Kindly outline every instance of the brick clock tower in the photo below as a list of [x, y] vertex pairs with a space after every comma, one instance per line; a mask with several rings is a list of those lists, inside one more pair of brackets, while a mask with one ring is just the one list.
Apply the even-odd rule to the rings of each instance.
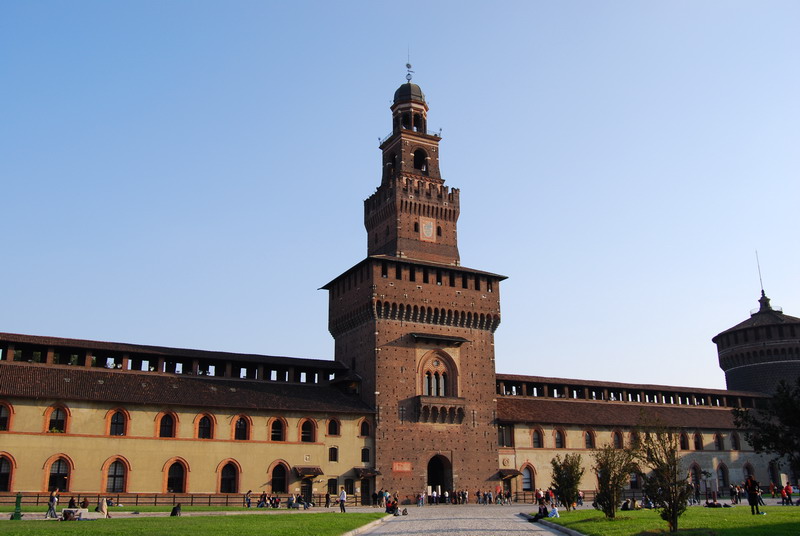
[[349, 367], [363, 400], [374, 407], [374, 460], [375, 480], [361, 480], [362, 494], [372, 485], [400, 493], [403, 498], [427, 490], [493, 489], [499, 481], [495, 388], [494, 332], [500, 323], [499, 283], [505, 276], [461, 267], [457, 243], [457, 222], [459, 215], [459, 190], [446, 187], [439, 171], [439, 134], [427, 130], [427, 106], [422, 90], [410, 81], [396, 90], [392, 107], [392, 132], [382, 141], [382, 176], [379, 188], [363, 203], [368, 256], [322, 288], [329, 290], [329, 329], [335, 340], [335, 358]]

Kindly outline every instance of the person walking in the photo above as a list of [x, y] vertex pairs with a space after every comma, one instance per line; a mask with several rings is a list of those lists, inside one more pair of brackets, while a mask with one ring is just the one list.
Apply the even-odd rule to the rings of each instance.
[[759, 506], [759, 500], [758, 496], [760, 489], [760, 483], [756, 481], [752, 475], [748, 475], [746, 482], [745, 480], [744, 488], [747, 494], [748, 502], [751, 508], [751, 515], [760, 515]]
[[339, 502], [340, 512], [342, 513], [346, 513], [346, 506], [347, 494], [344, 487], [342, 485], [339, 495]]
[[59, 500], [58, 494], [60, 489], [56, 488], [50, 493], [50, 496], [48, 502], [48, 509], [44, 519], [52, 518], [57, 518], [56, 508]]
[[252, 490], [248, 490], [244, 497], [245, 503], [246, 508], [251, 508], [251, 500]]

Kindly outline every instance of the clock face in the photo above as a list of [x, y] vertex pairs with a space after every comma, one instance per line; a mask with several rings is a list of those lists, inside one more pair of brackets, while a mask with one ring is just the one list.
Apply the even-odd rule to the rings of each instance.
[[420, 217], [420, 239], [424, 241], [435, 242], [436, 233], [435, 232], [436, 224], [435, 220], [428, 218]]

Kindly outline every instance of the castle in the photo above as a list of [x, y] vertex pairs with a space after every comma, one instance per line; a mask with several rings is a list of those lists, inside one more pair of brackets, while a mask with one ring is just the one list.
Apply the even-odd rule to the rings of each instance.
[[[752, 407], [772, 390], [778, 378], [800, 375], [800, 320], [771, 307], [765, 295], [750, 319], [714, 337], [730, 389], [722, 390], [591, 381], [495, 373], [494, 334], [501, 321], [500, 286], [505, 276], [461, 266], [458, 248], [459, 191], [445, 185], [439, 167], [440, 134], [427, 129], [428, 104], [419, 86], [408, 81], [394, 93], [391, 133], [382, 141], [381, 183], [364, 204], [368, 256], [322, 287], [329, 292], [329, 330], [335, 341], [335, 361], [242, 354], [0, 333], [0, 492], [44, 492], [56, 488], [72, 493], [234, 494], [253, 489], [277, 494], [300, 493], [307, 496], [344, 489], [365, 501], [380, 487], [409, 498], [422, 491], [505, 489], [524, 499], [534, 488], [550, 486], [550, 459], [562, 452], [580, 452], [589, 470], [591, 449], [607, 443], [619, 447], [630, 443], [635, 426], [652, 419], [681, 430], [680, 447], [692, 479], [701, 489], [723, 489], [753, 473], [763, 482], [786, 480], [780, 468], [754, 452], [732, 423], [732, 407]], [[595, 475], [587, 469], [581, 488], [595, 489]], [[639, 488], [639, 475], [632, 474], [629, 489]]]

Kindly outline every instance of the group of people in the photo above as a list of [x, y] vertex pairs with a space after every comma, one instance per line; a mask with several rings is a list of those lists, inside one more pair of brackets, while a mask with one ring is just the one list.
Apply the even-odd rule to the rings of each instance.
[[[89, 499], [85, 496], [79, 505], [74, 497], [70, 498], [67, 508], [62, 511], [63, 516], [59, 516], [56, 510], [60, 499], [60, 489], [56, 488], [49, 494], [48, 505], [48, 509], [45, 515], [45, 519], [58, 519], [62, 521], [74, 521], [78, 519], [75, 512], [78, 508], [83, 509], [88, 509], [90, 505]], [[101, 514], [100, 518], [110, 518], [108, 511], [108, 506], [114, 506], [113, 499], [107, 498], [100, 496], [95, 511]]]

